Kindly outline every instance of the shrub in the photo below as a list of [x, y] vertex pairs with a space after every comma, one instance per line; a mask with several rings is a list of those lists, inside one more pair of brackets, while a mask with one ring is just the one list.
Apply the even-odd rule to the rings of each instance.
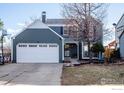
[[118, 48], [117, 50], [113, 50], [113, 52], [111, 54], [111, 58], [120, 58], [120, 49]]
[[104, 52], [105, 51], [103, 45], [100, 43], [96, 43], [92, 45], [94, 46], [91, 47], [91, 51], [95, 53]]

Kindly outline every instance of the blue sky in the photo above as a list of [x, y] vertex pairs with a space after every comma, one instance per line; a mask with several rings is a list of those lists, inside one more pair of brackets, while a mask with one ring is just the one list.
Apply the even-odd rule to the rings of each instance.
[[[26, 21], [30, 20], [30, 17], [35, 17], [33, 16], [40, 17], [42, 11], [46, 11], [47, 13], [47, 18], [59, 18], [63, 17], [61, 15], [61, 8], [60, 4], [52, 4], [54, 3], [50, 4], [49, 3], [45, 4], [41, 3], [43, 4], [2, 4], [1, 2], [0, 7], [0, 17], [4, 23], [5, 28], [11, 33], [11, 31], [14, 32], [12, 31], [16, 32], [16, 30], [20, 28], [21, 24], [22, 24]], [[117, 23], [117, 22], [120, 18], [121, 16], [124, 12], [124, 4], [120, 4], [119, 3], [115, 4], [110, 4], [108, 10], [108, 15], [106, 19], [105, 24], [108, 28], [112, 27], [112, 23]]]
[[4, 23], [4, 25], [6, 29], [10, 29], [14, 30], [15, 28], [15, 30], [19, 28], [19, 25], [23, 24], [25, 21], [29, 21], [30, 19], [30, 17], [35, 17], [33, 16], [39, 17], [41, 16], [41, 12], [45, 10], [47, 13], [47, 17], [50, 18], [59, 18], [61, 17], [60, 12], [60, 5], [58, 4], [0, 4], [0, 17]]
[[113, 23], [117, 23], [120, 18], [124, 12], [124, 3], [113, 3], [115, 4], [111, 3], [108, 8], [108, 14], [106, 20], [107, 20], [106, 25], [107, 23], [107, 27], [111, 27]]

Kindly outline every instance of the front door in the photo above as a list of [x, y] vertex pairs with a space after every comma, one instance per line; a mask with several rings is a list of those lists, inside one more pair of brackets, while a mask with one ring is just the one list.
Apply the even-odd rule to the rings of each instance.
[[65, 48], [65, 57], [69, 56], [69, 57], [73, 58], [77, 58], [77, 45], [74, 43], [66, 43]]

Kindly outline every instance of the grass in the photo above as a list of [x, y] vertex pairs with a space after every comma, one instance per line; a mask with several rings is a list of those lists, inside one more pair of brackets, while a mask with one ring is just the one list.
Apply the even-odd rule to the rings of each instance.
[[94, 65], [88, 64], [90, 65], [85, 65], [73, 67], [65, 67], [63, 68], [62, 79], [62, 85], [100, 85], [117, 84], [121, 85], [119, 84], [124, 84], [124, 65], [111, 65], [107, 66], [101, 65]]

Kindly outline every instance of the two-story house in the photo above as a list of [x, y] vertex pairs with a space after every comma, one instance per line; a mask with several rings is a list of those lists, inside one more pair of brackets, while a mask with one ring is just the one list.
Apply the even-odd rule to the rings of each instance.
[[[80, 33], [79, 32], [76, 27], [75, 27], [71, 25], [67, 25], [68, 21], [68, 19], [47, 19], [46, 16], [46, 12], [42, 12], [42, 17], [36, 20], [30, 24], [19, 33], [12, 38], [12, 42], [11, 55], [12, 62], [23, 63], [62, 63], [64, 60], [66, 56], [70, 56], [71, 58], [75, 58], [79, 59], [79, 56], [82, 60], [83, 59], [88, 57], [87, 52], [88, 54], [88, 47], [86, 42], [81, 42], [83, 43], [79, 44], [78, 37]], [[101, 22], [94, 20], [94, 25], [92, 25], [92, 31], [93, 29], [95, 33], [96, 34], [92, 33], [93, 34], [95, 38], [94, 39], [95, 41], [102, 42], [102, 26]]]

